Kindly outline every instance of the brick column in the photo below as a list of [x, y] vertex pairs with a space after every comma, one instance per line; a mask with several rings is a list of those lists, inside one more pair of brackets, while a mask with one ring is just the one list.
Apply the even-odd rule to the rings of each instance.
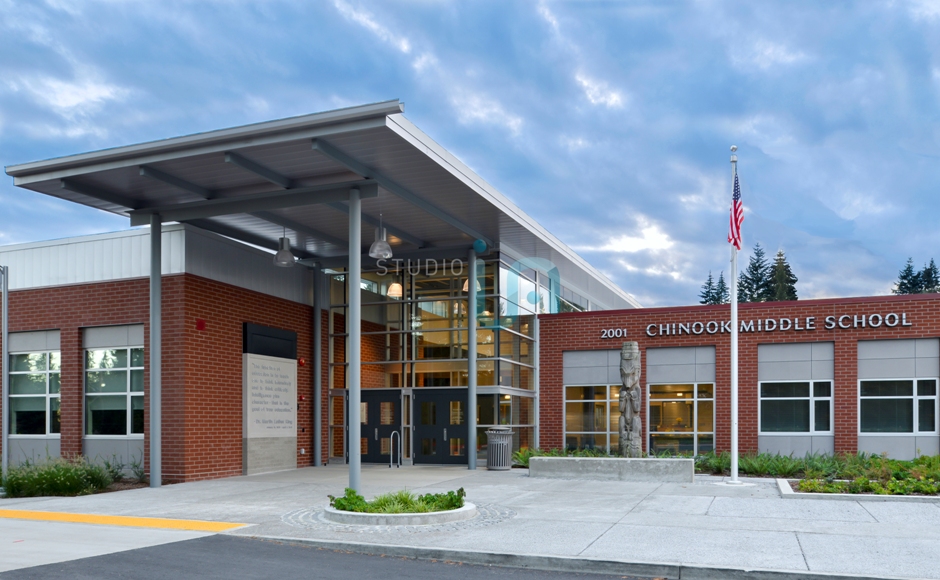
[[857, 352], [857, 341], [852, 337], [848, 337], [841, 340], [837, 338], [834, 343], [834, 414], [835, 419], [834, 432], [834, 449], [836, 453], [845, 452], [853, 453], [857, 451], [858, 437], [858, 396], [857, 377], [858, 373]]
[[74, 326], [60, 328], [61, 376], [61, 392], [60, 396], [61, 422], [61, 456], [66, 458], [82, 454], [84, 392], [84, 373], [82, 339], [82, 329]]

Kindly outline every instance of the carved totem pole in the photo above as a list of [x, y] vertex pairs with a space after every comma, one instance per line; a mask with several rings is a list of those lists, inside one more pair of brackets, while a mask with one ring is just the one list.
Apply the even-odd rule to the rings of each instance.
[[642, 457], [640, 408], [642, 393], [639, 385], [640, 371], [640, 354], [637, 342], [624, 342], [621, 350], [620, 371], [622, 383], [619, 399], [620, 411], [621, 415], [619, 419], [619, 449], [621, 457], [636, 458]]

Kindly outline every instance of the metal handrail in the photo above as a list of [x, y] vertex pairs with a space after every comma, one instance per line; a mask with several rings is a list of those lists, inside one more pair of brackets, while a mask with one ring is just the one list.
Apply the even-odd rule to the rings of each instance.
[[395, 441], [395, 437], [398, 436], [398, 452], [399, 450], [398, 458], [397, 467], [401, 468], [402, 462], [402, 454], [403, 452], [401, 434], [397, 430], [392, 432], [390, 438], [390, 462], [389, 466], [390, 468], [395, 464], [394, 459]]

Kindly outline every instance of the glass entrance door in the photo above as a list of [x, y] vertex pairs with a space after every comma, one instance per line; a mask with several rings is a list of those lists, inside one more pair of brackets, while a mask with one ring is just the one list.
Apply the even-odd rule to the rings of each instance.
[[413, 391], [414, 409], [414, 463], [419, 464], [467, 464], [467, 443], [468, 431], [466, 413], [467, 389], [417, 389]]
[[[360, 414], [361, 418], [361, 437], [360, 441], [361, 455], [361, 461], [365, 463], [390, 463], [392, 448], [392, 432], [397, 431], [401, 435], [401, 390], [371, 389], [362, 389], [361, 394]], [[395, 437], [395, 459], [398, 460], [400, 437]]]

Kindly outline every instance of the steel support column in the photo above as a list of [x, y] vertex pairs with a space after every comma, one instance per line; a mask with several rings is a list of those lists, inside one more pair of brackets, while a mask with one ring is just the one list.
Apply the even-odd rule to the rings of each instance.
[[349, 189], [349, 258], [347, 275], [348, 293], [348, 307], [346, 315], [347, 349], [347, 380], [348, 400], [347, 443], [349, 478], [349, 487], [357, 491], [361, 491], [360, 479], [361, 471], [361, 451], [360, 446], [361, 430], [360, 407], [361, 396], [360, 389], [361, 361], [361, 254], [359, 250], [361, 245], [361, 201], [358, 189]]
[[471, 249], [468, 254], [468, 281], [467, 285], [468, 291], [467, 316], [468, 332], [468, 388], [467, 392], [468, 406], [466, 415], [468, 424], [468, 469], [475, 470], [477, 465], [477, 331], [477, 258], [475, 250]]
[[322, 369], [323, 365], [322, 356], [322, 323], [323, 275], [321, 267], [317, 266], [313, 270], [314, 309], [313, 314], [313, 350], [312, 354], [314, 391], [313, 396], [313, 466], [323, 466], [322, 451]]
[[2, 362], [2, 396], [2, 436], [0, 443], [2, 447], [2, 459], [0, 459], [0, 467], [5, 475], [9, 464], [9, 426], [10, 419], [9, 396], [9, 335], [8, 312], [9, 277], [9, 266], [0, 266], [0, 292], [2, 292], [2, 308], [0, 308], [0, 316], [2, 316], [2, 330], [0, 330], [0, 340], [2, 340], [2, 354], [0, 358]]
[[534, 427], [534, 435], [532, 444], [535, 449], [539, 449], [540, 437], [540, 425], [539, 421], [540, 413], [539, 407], [540, 403], [540, 328], [539, 315], [535, 314], [533, 318], [534, 330], [533, 328], [534, 344], [533, 356], [534, 368], [534, 394], [535, 392], [533, 417]]
[[158, 214], [151, 214], [150, 219], [150, 340], [149, 348], [150, 378], [149, 392], [150, 414], [149, 434], [150, 438], [150, 488], [161, 487], [162, 477], [162, 331], [162, 217]]

